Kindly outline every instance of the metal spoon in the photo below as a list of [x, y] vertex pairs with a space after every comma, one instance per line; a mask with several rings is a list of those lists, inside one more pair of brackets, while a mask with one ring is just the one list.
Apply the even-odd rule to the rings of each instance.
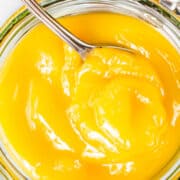
[[85, 60], [86, 55], [92, 50], [95, 48], [114, 48], [122, 50], [128, 52], [132, 53], [134, 52], [130, 49], [122, 46], [116, 46], [108, 44], [109, 45], [94, 45], [88, 44], [84, 42], [78, 38], [70, 32], [64, 27], [54, 18], [41, 7], [36, 1], [37, 0], [22, 0], [27, 7], [32, 13], [34, 15], [42, 22], [52, 31], [59, 37], [63, 40], [74, 49], [79, 53], [83, 60], [84, 58]]

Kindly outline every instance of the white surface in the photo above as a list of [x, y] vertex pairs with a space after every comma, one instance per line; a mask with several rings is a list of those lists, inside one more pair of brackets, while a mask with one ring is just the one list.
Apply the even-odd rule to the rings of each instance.
[[5, 20], [13, 14], [13, 12], [15, 12], [22, 4], [21, 0], [0, 0], [0, 27], [5, 21]]

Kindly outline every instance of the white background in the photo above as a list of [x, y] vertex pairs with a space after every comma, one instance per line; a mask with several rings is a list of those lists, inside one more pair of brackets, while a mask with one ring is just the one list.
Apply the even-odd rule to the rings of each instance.
[[21, 0], [0, 0], [0, 26], [4, 23], [7, 18], [12, 15], [12, 13], [16, 11], [21, 5], [22, 7], [22, 3]]

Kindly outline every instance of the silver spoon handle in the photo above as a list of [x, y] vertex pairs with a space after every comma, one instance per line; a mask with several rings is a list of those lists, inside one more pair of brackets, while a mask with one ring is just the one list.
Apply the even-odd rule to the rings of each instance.
[[41, 7], [36, 1], [37, 0], [22, 0], [29, 10], [30, 11], [40, 20], [50, 29], [58, 36], [68, 44], [74, 49], [82, 55], [87, 52], [88, 49], [92, 49], [92, 46], [87, 44], [84, 42], [80, 40], [75, 36], [71, 33], [64, 27], [54, 18]]

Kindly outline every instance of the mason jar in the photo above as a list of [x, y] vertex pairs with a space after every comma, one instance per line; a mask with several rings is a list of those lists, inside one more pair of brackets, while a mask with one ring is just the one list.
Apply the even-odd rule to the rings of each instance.
[[[142, 20], [150, 24], [167, 38], [177, 51], [180, 52], [180, 22], [179, 18], [176, 14], [175, 8], [171, 11], [172, 9], [165, 8], [161, 5], [155, 1], [145, 0], [68, 0], [64, 1], [60, 0], [45, 0], [41, 2], [44, 7], [50, 14], [56, 18], [77, 14], [80, 14], [89, 12], [102, 11], [118, 13], [125, 15], [132, 16]], [[2, 63], [6, 58], [11, 51], [16, 45], [26, 34], [30, 30], [40, 22], [30, 14], [29, 11], [24, 8], [20, 8], [10, 19], [8, 19], [4, 25], [0, 30], [0, 62]], [[0, 128], [0, 179], [32, 179], [26, 175], [25, 167], [23, 167], [19, 164], [17, 164], [16, 159], [12, 157], [11, 149], [7, 148], [7, 143], [1, 130], [1, 125]], [[179, 161], [180, 154], [178, 150], [171, 159], [161, 171], [154, 175], [154, 179], [178, 179], [180, 176], [180, 159]]]

